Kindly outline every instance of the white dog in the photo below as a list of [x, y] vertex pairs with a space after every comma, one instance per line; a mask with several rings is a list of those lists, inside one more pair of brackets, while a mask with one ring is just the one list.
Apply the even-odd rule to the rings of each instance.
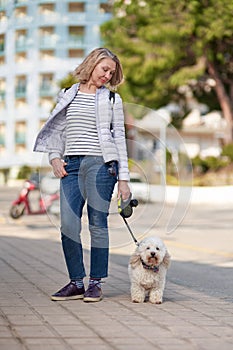
[[171, 258], [164, 243], [160, 238], [156, 237], [149, 237], [142, 240], [133, 254], [130, 259], [128, 268], [131, 281], [131, 298], [133, 302], [141, 303], [145, 301], [146, 294], [149, 292], [149, 302], [157, 304], [161, 304], [163, 300], [163, 294], [165, 286], [166, 276], [167, 270], [170, 264]]

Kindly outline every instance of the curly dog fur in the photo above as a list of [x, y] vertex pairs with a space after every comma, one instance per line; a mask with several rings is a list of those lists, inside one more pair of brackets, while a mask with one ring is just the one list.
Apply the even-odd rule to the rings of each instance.
[[167, 269], [170, 265], [171, 258], [163, 241], [158, 237], [147, 237], [140, 242], [134, 253], [131, 257], [129, 263], [128, 269], [131, 282], [131, 298], [133, 302], [141, 303], [145, 301], [145, 298], [148, 292], [149, 294], [149, 302], [156, 304], [161, 304], [163, 300], [163, 294], [165, 286]]

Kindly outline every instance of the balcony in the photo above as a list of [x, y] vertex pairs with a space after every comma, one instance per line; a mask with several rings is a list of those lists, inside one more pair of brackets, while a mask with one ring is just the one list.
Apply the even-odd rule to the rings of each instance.
[[40, 95], [40, 97], [51, 97], [49, 96], [53, 97], [54, 95], [54, 88], [51, 86], [41, 86], [39, 91]]
[[27, 13], [27, 7], [25, 6], [21, 6], [19, 3], [18, 6], [15, 7], [14, 14], [14, 23], [16, 26], [19, 25], [25, 25], [25, 24], [30, 22], [30, 18]]
[[16, 53], [15, 56], [15, 62], [18, 64], [25, 64], [25, 63], [27, 59], [27, 55], [26, 51], [20, 51]]
[[84, 46], [85, 42], [85, 36], [83, 35], [70, 35], [68, 39], [68, 47], [71, 48], [79, 48], [83, 46]]
[[15, 98], [26, 98], [26, 86], [24, 87], [16, 87], [15, 92]]
[[16, 130], [15, 137], [15, 144], [22, 145], [24, 145], [26, 142], [26, 133], [24, 132], [17, 132]]
[[52, 24], [53, 25], [57, 23], [59, 18], [60, 17], [58, 13], [52, 12], [50, 14], [46, 13], [41, 13], [39, 16], [39, 22], [41, 26], [50, 24], [50, 25]]
[[0, 11], [5, 11], [7, 7], [7, 4], [8, 0], [1, 0], [0, 3]]
[[[48, 0], [41, 0], [39, 1], [41, 5], [42, 4], [44, 3], [47, 4], [48, 2]], [[57, 1], [55, 0], [49, 0], [49, 3], [54, 3]]]
[[19, 18], [15, 18], [14, 21], [14, 27], [17, 28], [26, 28], [27, 26], [27, 29], [30, 25], [32, 20], [32, 17], [26, 16], [25, 17]]
[[[65, 2], [69, 3], [74, 2], [71, 0], [62, 0]], [[90, 1], [91, 0], [82, 0], [82, 1], [84, 4]], [[75, 2], [77, 0], [74, 1]]]
[[50, 35], [52, 36], [44, 36], [40, 37], [39, 43], [40, 49], [55, 49], [56, 47], [56, 45], [57, 39], [55, 35]]
[[69, 24], [74, 24], [74, 25], [78, 23], [82, 24], [86, 23], [87, 19], [87, 14], [85, 13], [78, 12], [76, 13], [66, 13], [65, 18], [65, 22]]
[[5, 45], [4, 41], [1, 41], [0, 44], [0, 54], [3, 54], [5, 50]]
[[0, 144], [1, 146], [5, 146], [5, 136], [0, 134]]
[[0, 90], [0, 101], [1, 101], [5, 100], [5, 94], [6, 94], [5, 90]]
[[26, 39], [16, 41], [15, 44], [15, 46], [16, 52], [20, 52], [28, 50], [27, 49], [27, 39], [25, 38]]

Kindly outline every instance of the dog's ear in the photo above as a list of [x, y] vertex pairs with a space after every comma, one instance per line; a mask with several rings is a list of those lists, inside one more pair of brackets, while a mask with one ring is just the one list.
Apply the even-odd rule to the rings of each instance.
[[131, 265], [132, 269], [135, 269], [140, 263], [140, 255], [138, 251], [137, 253], [137, 249], [130, 258], [129, 263]]
[[171, 261], [171, 257], [167, 250], [166, 251], [162, 264], [166, 267], [164, 268], [167, 268], [168, 269], [170, 265]]

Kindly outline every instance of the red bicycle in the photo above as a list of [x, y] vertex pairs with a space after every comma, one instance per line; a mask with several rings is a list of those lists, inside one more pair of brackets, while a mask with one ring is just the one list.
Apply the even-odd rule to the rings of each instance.
[[[21, 190], [20, 190], [18, 198], [12, 202], [10, 210], [10, 216], [14, 219], [19, 219], [23, 214], [30, 215], [34, 215], [50, 213], [55, 215], [59, 215], [59, 189], [49, 186], [46, 188], [48, 189], [47, 194], [45, 191], [41, 191], [41, 186], [39, 186], [39, 182], [31, 180], [26, 180]], [[49, 182], [51, 179], [49, 177]], [[52, 193], [50, 192], [52, 188]]]

